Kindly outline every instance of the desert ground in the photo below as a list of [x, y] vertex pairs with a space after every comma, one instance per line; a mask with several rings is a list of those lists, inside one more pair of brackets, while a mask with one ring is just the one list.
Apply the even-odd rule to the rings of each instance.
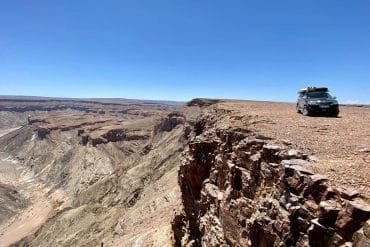
[[277, 142], [284, 143], [311, 156], [314, 162], [311, 166], [312, 170], [318, 173], [328, 175], [333, 185], [340, 185], [352, 186], [362, 192], [364, 196], [370, 198], [370, 106], [341, 106], [339, 117], [335, 118], [321, 116], [311, 117], [306, 117], [295, 112], [295, 104], [281, 103], [235, 101], [231, 102], [223, 103], [221, 107], [230, 110], [237, 115], [246, 118], [245, 122], [252, 130], [268, 137], [274, 138]]
[[[181, 169], [190, 153], [192, 144], [212, 131], [228, 129], [243, 136], [252, 137], [291, 152], [298, 157], [304, 157], [308, 164], [304, 167], [310, 172], [327, 176], [329, 186], [349, 188], [367, 202], [370, 198], [370, 106], [341, 106], [339, 117], [307, 117], [297, 113], [293, 103], [287, 103], [229, 100], [194, 100], [186, 105], [173, 102], [153, 102], [122, 100], [96, 99], [87, 101], [58, 99], [10, 99], [0, 100], [0, 191], [3, 203], [0, 207], [0, 246], [72, 246], [169, 246], [178, 245], [173, 234], [175, 217], [185, 208]], [[242, 246], [251, 246], [247, 240]]]

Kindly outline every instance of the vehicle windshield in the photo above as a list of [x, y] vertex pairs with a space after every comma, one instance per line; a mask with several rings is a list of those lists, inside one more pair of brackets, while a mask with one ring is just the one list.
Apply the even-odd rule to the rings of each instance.
[[308, 93], [308, 98], [324, 98], [331, 99], [332, 97], [329, 93], [325, 92], [312, 92]]

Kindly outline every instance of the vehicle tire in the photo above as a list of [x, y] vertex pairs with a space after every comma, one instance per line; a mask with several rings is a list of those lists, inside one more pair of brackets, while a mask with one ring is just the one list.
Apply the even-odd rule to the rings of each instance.
[[304, 106], [302, 112], [303, 115], [305, 116], [309, 116], [310, 114], [310, 113], [306, 106]]
[[297, 103], [296, 108], [297, 113], [301, 113], [301, 109], [300, 111], [299, 106]]

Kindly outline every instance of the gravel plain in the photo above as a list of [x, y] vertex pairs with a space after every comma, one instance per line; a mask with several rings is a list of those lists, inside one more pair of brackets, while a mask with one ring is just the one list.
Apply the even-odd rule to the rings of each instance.
[[289, 103], [257, 102], [253, 101], [226, 101], [218, 106], [231, 111], [233, 116], [238, 115], [242, 117], [236, 121], [241, 121], [249, 126], [252, 131], [268, 137], [274, 138], [276, 142], [282, 145], [287, 145], [308, 155], [314, 160], [309, 168], [314, 172], [328, 176], [331, 185], [336, 186], [341, 186], [352, 187], [359, 191], [364, 197], [370, 198], [370, 105], [354, 106], [349, 105], [340, 107], [340, 115], [336, 118], [326, 117], [322, 116], [310, 117], [306, 117], [296, 112], [295, 108], [295, 104]]

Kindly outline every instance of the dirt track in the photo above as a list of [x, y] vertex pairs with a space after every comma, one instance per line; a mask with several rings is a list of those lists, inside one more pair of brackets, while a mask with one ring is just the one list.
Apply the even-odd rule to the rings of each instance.
[[[250, 129], [265, 136], [274, 138], [282, 144], [287, 144], [294, 149], [300, 150], [309, 155], [313, 155], [317, 160], [311, 167], [312, 170], [318, 173], [327, 175], [333, 185], [340, 185], [353, 186], [363, 194], [363, 196], [370, 197], [370, 106], [341, 106], [339, 118], [319, 117], [306, 117], [295, 112], [295, 104], [245, 101], [229, 101], [222, 104], [218, 107], [230, 110], [236, 115], [242, 116], [241, 122], [248, 125]], [[237, 122], [240, 120], [233, 120], [232, 121]]]

